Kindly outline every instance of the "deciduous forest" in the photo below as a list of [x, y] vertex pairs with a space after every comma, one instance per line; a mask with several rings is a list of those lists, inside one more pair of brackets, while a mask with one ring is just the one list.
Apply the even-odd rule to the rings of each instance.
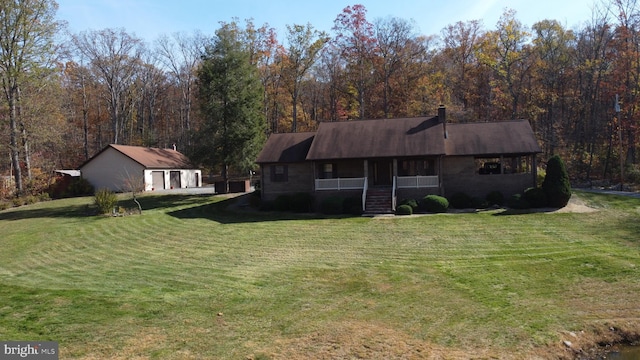
[[[506, 9], [497, 24], [486, 24], [481, 20], [451, 23], [438, 34], [420, 34], [412, 20], [392, 17], [368, 19], [366, 6], [355, 4], [336, 14], [332, 29], [316, 29], [310, 24], [291, 24], [280, 30], [248, 20], [230, 19], [219, 27], [233, 34], [252, 69], [250, 77], [258, 77], [260, 90], [251, 92], [258, 96], [264, 124], [256, 124], [264, 134], [261, 139], [274, 132], [302, 132], [315, 130], [320, 122], [435, 115], [439, 105], [446, 105], [450, 122], [475, 122], [529, 119], [542, 148], [541, 163], [556, 153], [564, 159], [573, 182], [598, 180], [640, 182], [640, 166], [638, 162], [640, 118], [640, 7], [636, 0], [595, 0], [591, 17], [571, 29], [552, 18], [532, 24], [521, 23], [516, 12]], [[57, 4], [52, 0], [0, 1], [0, 77], [3, 95], [0, 101], [0, 167], [4, 193], [34, 189], [56, 169], [75, 169], [110, 143], [158, 147], [175, 147], [187, 154], [194, 154], [205, 137], [215, 138], [216, 131], [203, 111], [201, 70], [203, 62], [217, 55], [212, 50], [218, 34], [188, 33], [161, 34], [150, 44], [122, 29], [103, 29], [70, 34], [56, 17]], [[213, 159], [207, 172], [220, 173], [222, 164], [237, 174], [246, 174], [248, 163], [240, 158], [238, 166]]]

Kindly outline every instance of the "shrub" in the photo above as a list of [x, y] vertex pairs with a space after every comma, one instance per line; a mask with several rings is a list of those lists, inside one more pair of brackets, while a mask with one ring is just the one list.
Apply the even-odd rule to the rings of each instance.
[[527, 200], [521, 195], [523, 194], [515, 194], [509, 199], [508, 204], [508, 206], [513, 209], [529, 209], [531, 206]]
[[69, 185], [68, 192], [69, 196], [75, 197], [76, 196], [87, 196], [94, 193], [94, 187], [85, 179], [81, 177], [74, 177], [71, 181]]
[[546, 170], [540, 167], [538, 167], [536, 173], [536, 185], [537, 187], [541, 187], [545, 177], [546, 177]]
[[108, 214], [112, 212], [117, 203], [117, 198], [116, 194], [111, 191], [107, 189], [100, 189], [96, 191], [94, 198], [94, 203], [98, 206], [99, 214]]
[[39, 202], [39, 196], [28, 194], [30, 195], [25, 196], [24, 201], [26, 205], [34, 204]]
[[290, 210], [294, 212], [301, 213], [312, 212], [314, 199], [312, 195], [308, 193], [301, 192], [295, 194], [290, 197], [290, 202], [289, 206]]
[[558, 155], [553, 155], [547, 163], [546, 175], [542, 185], [542, 188], [546, 194], [549, 206], [556, 207], [562, 207], [566, 206], [571, 196], [571, 188], [567, 172], [564, 164], [562, 160]]
[[253, 208], [260, 208], [261, 204], [261, 191], [259, 190], [255, 190], [254, 192], [249, 195], [249, 205]]
[[320, 205], [320, 211], [324, 214], [330, 215], [334, 215], [341, 214], [343, 210], [343, 198], [337, 197], [329, 197], [324, 199]]
[[417, 201], [414, 199], [404, 199], [400, 201], [398, 205], [400, 206], [403, 205], [407, 205], [411, 207], [413, 212], [417, 211], [419, 206]]
[[448, 211], [449, 203], [447, 199], [443, 197], [435, 195], [428, 195], [423, 198], [422, 203], [422, 207], [425, 211], [433, 213], [443, 213]]
[[640, 165], [627, 165], [625, 169], [624, 174], [627, 181], [628, 182], [634, 183], [636, 184], [640, 183]]
[[16, 197], [12, 199], [12, 202], [14, 207], [18, 207], [26, 204], [25, 199], [22, 197]]
[[406, 204], [402, 205], [399, 205], [396, 209], [396, 215], [412, 215], [413, 213], [413, 209], [410, 205]]
[[274, 208], [272, 208], [276, 211], [282, 211], [282, 212], [291, 210], [291, 206], [290, 208], [292, 197], [293, 196], [284, 194], [285, 195], [280, 195], [274, 200], [273, 204]]
[[362, 215], [363, 212], [362, 207], [362, 199], [359, 197], [354, 197], [356, 196], [352, 197], [344, 198], [342, 207], [343, 207], [342, 211], [344, 214], [357, 215]]
[[8, 202], [0, 201], [0, 211], [5, 210], [11, 207], [10, 203]]
[[536, 208], [540, 208], [548, 206], [547, 197], [545, 191], [540, 188], [529, 188], [524, 191], [523, 197], [530, 205], [531, 207]]
[[483, 209], [489, 207], [489, 202], [485, 199], [478, 197], [473, 197], [471, 203], [472, 208], [477, 209]]
[[473, 199], [468, 195], [465, 193], [459, 192], [454, 194], [448, 199], [450, 205], [454, 208], [458, 209], [462, 209], [471, 208]]
[[495, 205], [502, 206], [504, 203], [504, 195], [499, 191], [493, 191], [488, 194], [487, 193], [486, 199], [490, 206], [491, 205]]
[[261, 201], [259, 206], [259, 210], [262, 211], [272, 211], [275, 209], [274, 202], [275, 201]]

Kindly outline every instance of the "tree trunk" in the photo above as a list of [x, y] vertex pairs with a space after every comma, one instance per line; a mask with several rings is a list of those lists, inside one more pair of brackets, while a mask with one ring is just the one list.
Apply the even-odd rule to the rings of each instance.
[[28, 180], [32, 180], [32, 175], [30, 157], [29, 143], [27, 133], [25, 126], [21, 123], [20, 128], [21, 126], [21, 131], [22, 145], [24, 150], [24, 154], [25, 166], [27, 173], [27, 178]]
[[84, 73], [81, 77], [82, 97], [82, 103], [83, 125], [83, 144], [84, 156], [85, 160], [89, 160], [89, 148], [88, 139], [89, 135], [88, 116], [88, 104], [85, 84]]
[[10, 144], [11, 158], [14, 171], [15, 186], [18, 194], [22, 194], [24, 189], [23, 184], [22, 173], [19, 158], [20, 160], [20, 154], [18, 144], [18, 128], [17, 123], [16, 86], [11, 86], [7, 95], [10, 111], [9, 117], [10, 127]]
[[24, 152], [24, 156], [25, 166], [27, 173], [27, 179], [32, 181], [32, 175], [30, 157], [29, 144], [26, 127], [22, 121], [21, 93], [19, 87], [17, 87], [17, 104], [16, 109], [17, 109], [16, 113], [20, 126], [22, 145]]
[[297, 132], [297, 103], [298, 93], [297, 84], [294, 84], [294, 88], [292, 92], [292, 107], [293, 105], [292, 112], [292, 132], [295, 133]]
[[222, 174], [224, 186], [224, 190], [223, 193], [225, 194], [229, 193], [229, 165], [226, 163], [225, 162], [222, 166]]

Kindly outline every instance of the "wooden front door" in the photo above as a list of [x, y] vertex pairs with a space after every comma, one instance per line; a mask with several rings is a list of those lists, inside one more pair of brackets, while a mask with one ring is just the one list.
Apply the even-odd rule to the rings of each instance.
[[392, 186], [393, 165], [393, 161], [390, 159], [378, 159], [370, 162], [369, 176], [373, 181], [373, 186]]

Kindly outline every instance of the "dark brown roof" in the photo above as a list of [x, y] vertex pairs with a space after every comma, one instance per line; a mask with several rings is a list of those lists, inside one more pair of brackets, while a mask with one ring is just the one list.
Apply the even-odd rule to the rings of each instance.
[[130, 158], [146, 168], [153, 169], [193, 169], [194, 167], [186, 156], [176, 150], [122, 145], [112, 144], [105, 148], [86, 163], [89, 162], [108, 149], [112, 148]]
[[280, 133], [271, 135], [260, 153], [256, 161], [258, 163], [289, 163], [304, 162], [312, 142], [316, 133], [305, 132], [307, 133]]
[[318, 160], [352, 158], [360, 158], [437, 155], [444, 154], [444, 134], [442, 124], [438, 123], [438, 117], [421, 117], [417, 118], [383, 119], [375, 120], [362, 120], [342, 122], [324, 122], [320, 124], [318, 131], [307, 156], [306, 160]]
[[477, 123], [453, 124], [447, 124], [447, 129], [448, 137], [446, 141], [446, 155], [488, 155], [511, 154], [523, 154], [540, 153], [541, 149], [537, 141], [529, 122], [525, 120], [517, 120], [513, 121]]
[[503, 154], [509, 155], [540, 153], [541, 149], [528, 121], [524, 120], [457, 124], [446, 124], [447, 136], [445, 140], [443, 124], [435, 117], [430, 117], [347, 121], [343, 122], [323, 122], [316, 133], [287, 133], [271, 135], [257, 159], [257, 163], [292, 163], [312, 160], [350, 159], [446, 155], [453, 156], [491, 156]]

